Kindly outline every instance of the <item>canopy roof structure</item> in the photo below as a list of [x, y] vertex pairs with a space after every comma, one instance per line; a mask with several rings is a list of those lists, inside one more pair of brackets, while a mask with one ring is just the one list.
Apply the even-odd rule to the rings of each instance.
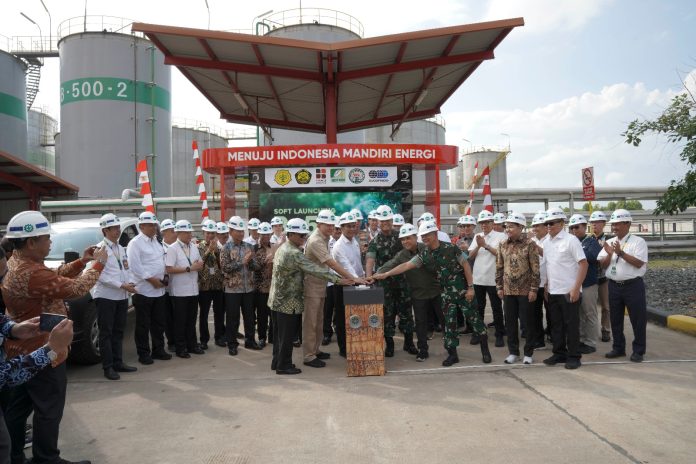
[[221, 117], [231, 122], [257, 125], [270, 135], [269, 127], [327, 133], [327, 143], [336, 143], [336, 134], [364, 128], [391, 124], [395, 133], [405, 121], [427, 118], [439, 114], [444, 103], [483, 62], [494, 58], [494, 50], [514, 28], [525, 25], [522, 17], [504, 20], [449, 27], [332, 43], [324, 43], [293, 39], [136, 23], [132, 27], [132, 31], [144, 33], [165, 55], [165, 63], [176, 66], [220, 112]]

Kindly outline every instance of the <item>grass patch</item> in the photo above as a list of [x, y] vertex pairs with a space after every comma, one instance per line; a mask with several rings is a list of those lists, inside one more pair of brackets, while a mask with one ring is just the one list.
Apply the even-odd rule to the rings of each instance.
[[692, 259], [656, 259], [654, 260], [649, 260], [648, 264], [648, 268], [655, 269], [682, 269], [686, 268], [691, 269], [696, 269], [696, 260]]

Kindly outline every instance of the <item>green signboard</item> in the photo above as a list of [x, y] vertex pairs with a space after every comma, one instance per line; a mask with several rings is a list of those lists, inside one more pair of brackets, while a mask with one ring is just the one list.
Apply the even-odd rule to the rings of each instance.
[[135, 102], [149, 105], [152, 104], [167, 111], [171, 111], [171, 95], [167, 90], [157, 86], [153, 86], [146, 82], [110, 77], [94, 77], [92, 78], [84, 78], [67, 81], [62, 83], [60, 89], [60, 97], [61, 105], [88, 100], [112, 100], [128, 102]]

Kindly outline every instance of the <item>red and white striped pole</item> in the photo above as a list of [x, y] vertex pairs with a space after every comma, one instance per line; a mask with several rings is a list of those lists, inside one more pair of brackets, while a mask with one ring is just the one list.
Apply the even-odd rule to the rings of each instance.
[[490, 167], [487, 165], [482, 174], [483, 180], [482, 195], [483, 193], [483, 209], [490, 211], [492, 214], [494, 210], [492, 202], [492, 197], [490, 183]]
[[138, 174], [138, 182], [141, 186], [142, 204], [146, 211], [152, 212], [154, 215], [155, 211], [154, 204], [149, 179], [147, 163], [147, 159], [145, 158], [138, 162], [136, 170]]
[[201, 167], [198, 147], [196, 139], [192, 141], [193, 157], [196, 169], [196, 182], [198, 189], [199, 198], [202, 202], [202, 220], [208, 219], [209, 215], [207, 200], [207, 195]]

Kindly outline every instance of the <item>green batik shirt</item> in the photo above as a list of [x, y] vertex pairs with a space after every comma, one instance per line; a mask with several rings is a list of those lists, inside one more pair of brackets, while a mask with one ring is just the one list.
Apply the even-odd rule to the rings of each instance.
[[457, 246], [450, 243], [440, 242], [440, 246], [436, 249], [432, 250], [426, 247], [409, 261], [417, 267], [424, 267], [433, 269], [438, 276], [441, 286], [445, 292], [453, 292], [458, 294], [467, 289], [467, 285], [463, 267], [467, 262], [468, 254], [464, 252]]
[[340, 279], [336, 274], [332, 274], [326, 267], [315, 264], [306, 257], [301, 250], [290, 241], [286, 241], [279, 247], [274, 256], [270, 291], [267, 305], [274, 311], [289, 314], [301, 314], [304, 309], [304, 274], [308, 274], [325, 280], [329, 282], [337, 283]]
[[[423, 266], [408, 271], [404, 273], [412, 298], [422, 300], [434, 298], [440, 295], [442, 290], [438, 281], [437, 276], [433, 269]], [[378, 273], [386, 272], [396, 267], [401, 264], [408, 262], [419, 253], [422, 253], [427, 247], [422, 243], [418, 243], [418, 248], [415, 253], [405, 248], [401, 250], [398, 254], [382, 266], [378, 268]]]
[[[375, 260], [375, 268], [378, 269], [398, 254], [403, 248], [397, 233], [393, 232], [388, 236], [380, 232], [369, 244], [366, 258], [371, 258]], [[379, 282], [382, 287], [396, 288], [405, 288], [405, 279], [401, 276], [394, 276]]]

